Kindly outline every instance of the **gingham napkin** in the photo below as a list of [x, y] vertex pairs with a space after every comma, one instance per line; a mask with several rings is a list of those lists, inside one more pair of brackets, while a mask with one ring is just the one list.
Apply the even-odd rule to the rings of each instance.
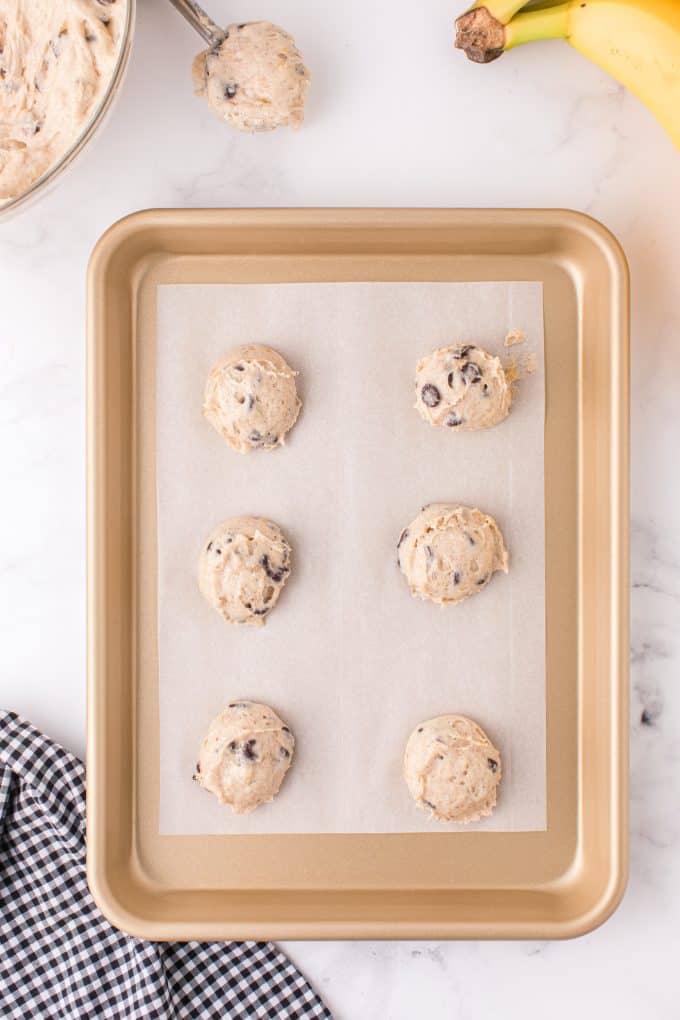
[[150, 943], [129, 936], [112, 927], [95, 906], [85, 880], [85, 772], [83, 763], [13, 713], [0, 712], [0, 1014], [1, 1018], [91, 1020], [114, 1018], [157, 1020], [196, 1018], [288, 1020], [332, 1019], [328, 1010], [287, 958], [270, 943]]

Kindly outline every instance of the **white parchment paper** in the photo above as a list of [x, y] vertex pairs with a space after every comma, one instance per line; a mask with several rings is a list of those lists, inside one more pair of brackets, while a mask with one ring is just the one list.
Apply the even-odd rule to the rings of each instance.
[[[431, 821], [412, 803], [400, 772], [407, 736], [420, 721], [445, 712], [468, 714], [481, 724], [501, 751], [504, 771], [496, 812], [478, 826], [488, 830], [536, 830], [545, 828], [544, 443], [544, 367], [542, 284], [541, 283], [372, 283], [248, 285], [164, 285], [158, 291], [157, 382], [161, 830], [162, 834], [445, 831], [459, 827]], [[444, 609], [412, 598], [395, 561], [398, 536], [424, 503], [458, 501], [492, 513], [504, 531], [510, 555], [510, 575], [497, 574], [487, 589], [464, 603]], [[201, 416], [203, 384], [213, 362], [233, 345], [257, 341], [276, 347], [298, 371], [303, 411], [284, 449], [244, 456], [232, 452]], [[276, 800], [247, 816], [235, 816], [191, 780], [199, 743], [212, 717], [230, 701], [245, 698], [269, 703], [291, 727], [298, 741], [294, 763]], [[225, 623], [203, 600], [197, 588], [197, 562], [204, 539], [220, 520], [240, 513], [272, 517], [294, 545], [294, 571], [265, 628], [236, 628]], [[512, 413], [503, 425], [481, 433], [455, 433], [426, 426], [414, 409], [413, 378], [416, 361], [436, 346], [470, 340], [512, 362], [534, 355], [536, 371], [518, 383]], [[510, 329], [522, 329], [527, 343], [506, 350], [502, 341]]]

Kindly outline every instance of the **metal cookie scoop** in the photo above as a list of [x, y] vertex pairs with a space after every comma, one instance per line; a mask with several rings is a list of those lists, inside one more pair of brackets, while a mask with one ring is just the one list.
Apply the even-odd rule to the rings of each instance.
[[201, 37], [212, 47], [217, 47], [225, 39], [225, 31], [218, 26], [200, 6], [195, 0], [170, 0], [173, 6], [178, 10]]
[[209, 45], [208, 49], [198, 54], [193, 63], [194, 92], [206, 100], [215, 114], [239, 130], [246, 132], [269, 131], [281, 126], [299, 127], [303, 119], [305, 102], [310, 76], [292, 37], [276, 25], [266, 21], [236, 24], [221, 30], [194, 0], [169, 0]]

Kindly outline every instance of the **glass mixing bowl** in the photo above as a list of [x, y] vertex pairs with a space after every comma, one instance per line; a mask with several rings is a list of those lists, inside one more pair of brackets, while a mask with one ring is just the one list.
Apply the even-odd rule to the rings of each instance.
[[59, 177], [93, 138], [103, 123], [119, 92], [126, 73], [133, 40], [136, 6], [136, 0], [127, 0], [128, 6], [119, 55], [108, 87], [100, 103], [76, 140], [70, 147], [41, 177], [36, 180], [20, 195], [0, 203], [0, 223], [9, 215], [50, 190]]

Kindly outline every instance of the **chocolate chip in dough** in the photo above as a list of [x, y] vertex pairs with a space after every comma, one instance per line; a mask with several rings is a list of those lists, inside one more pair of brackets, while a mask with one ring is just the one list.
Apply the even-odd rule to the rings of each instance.
[[466, 362], [460, 370], [463, 377], [468, 384], [472, 384], [480, 382], [482, 375], [480, 368], [474, 362]]
[[498, 762], [491, 758], [487, 759], [488, 766], [492, 773], [496, 773], [498, 768]]
[[436, 386], [430, 383], [424, 385], [421, 391], [421, 399], [426, 406], [432, 408], [436, 407], [441, 402], [441, 396], [440, 392]]
[[238, 91], [238, 85], [234, 83], [227, 83], [224, 88], [224, 94], [225, 98], [230, 100], [234, 98]]
[[455, 360], [462, 360], [466, 358], [471, 351], [475, 349], [475, 345], [467, 344], [469, 345], [464, 345], [457, 348], [453, 351], [453, 356]]
[[288, 568], [284, 567], [276, 568], [271, 565], [267, 554], [265, 552], [260, 560], [260, 564], [264, 570], [268, 578], [277, 584], [281, 582], [288, 571]]
[[246, 760], [251, 761], [258, 761], [258, 755], [255, 749], [256, 745], [256, 739], [248, 739], [243, 746], [243, 755]]

